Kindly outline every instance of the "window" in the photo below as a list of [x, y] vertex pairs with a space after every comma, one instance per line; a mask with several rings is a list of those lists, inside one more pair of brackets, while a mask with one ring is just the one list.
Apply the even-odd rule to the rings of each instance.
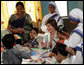
[[61, 16], [67, 16], [68, 15], [67, 12], [67, 1], [55, 1], [56, 4], [59, 12]]

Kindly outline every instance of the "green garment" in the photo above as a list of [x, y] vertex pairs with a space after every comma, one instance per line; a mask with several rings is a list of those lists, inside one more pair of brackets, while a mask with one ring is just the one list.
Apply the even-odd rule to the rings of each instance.
[[[33, 23], [31, 18], [29, 14], [25, 13], [26, 14], [19, 18], [17, 19], [15, 14], [11, 15], [10, 19], [9, 19], [9, 25], [12, 26], [15, 29], [20, 27], [24, 29], [24, 34], [21, 35], [23, 36], [24, 40], [28, 41], [28, 35], [29, 35], [30, 31], [33, 26]], [[14, 24], [16, 24], [14, 25]], [[16, 22], [16, 23], [15, 23]]]

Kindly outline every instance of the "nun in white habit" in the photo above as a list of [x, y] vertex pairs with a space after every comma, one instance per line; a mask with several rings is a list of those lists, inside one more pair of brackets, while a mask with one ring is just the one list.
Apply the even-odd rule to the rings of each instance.
[[62, 18], [61, 18], [57, 8], [55, 2], [51, 2], [53, 1], [49, 2], [48, 9], [49, 13], [46, 15], [44, 17], [42, 21], [42, 26], [41, 27], [42, 31], [47, 32], [48, 32], [45, 24], [46, 20], [48, 20], [50, 18], [54, 18], [56, 20], [57, 24], [58, 28], [59, 26], [60, 31], [64, 26]]
[[[77, 24], [78, 24], [76, 28], [74, 29], [70, 35], [69, 39], [64, 41], [64, 45], [65, 43], [69, 48], [69, 46], [74, 48], [79, 45], [81, 45], [82, 42], [83, 44], [83, 11], [77, 8], [76, 8], [72, 10], [69, 15], [69, 19], [73, 22]], [[83, 60], [82, 53], [79, 51], [77, 51], [76, 54], [76, 56], [73, 56], [72, 63], [75, 64], [83, 64]]]

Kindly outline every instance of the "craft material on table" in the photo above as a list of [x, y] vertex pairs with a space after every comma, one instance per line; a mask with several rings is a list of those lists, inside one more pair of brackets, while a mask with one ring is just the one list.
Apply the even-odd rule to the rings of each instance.
[[31, 59], [23, 59], [22, 65], [23, 64], [55, 64], [56, 62], [55, 58], [50, 58], [49, 55], [50, 54], [49, 49], [42, 49], [36, 48], [32, 48], [32, 54], [31, 52], [32, 56], [31, 54]]

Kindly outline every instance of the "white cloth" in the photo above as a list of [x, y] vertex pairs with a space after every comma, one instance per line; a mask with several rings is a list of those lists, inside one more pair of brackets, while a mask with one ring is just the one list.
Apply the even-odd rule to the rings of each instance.
[[[47, 32], [48, 32], [47, 29], [46, 24], [45, 26], [45, 22], [53, 15], [57, 13], [50, 14], [52, 13], [47, 13], [49, 14], [45, 15], [42, 21], [42, 26], [41, 27], [42, 31]], [[61, 25], [65, 26], [63, 24], [63, 20], [61, 18], [57, 24], [57, 26]], [[57, 23], [57, 19], [58, 20], [60, 16], [59, 15], [54, 18], [56, 21]]]
[[[82, 43], [83, 42], [83, 38], [79, 35], [77, 33], [73, 32], [70, 36], [70, 38], [69, 39], [64, 41], [64, 44], [68, 45], [66, 46], [76, 47], [77, 45]], [[78, 23], [78, 26], [74, 29], [78, 29], [82, 32], [80, 33], [83, 33], [83, 26], [81, 22], [79, 25]]]
[[56, 21], [57, 22], [59, 18], [61, 18], [60, 19], [58, 23], [57, 24], [57, 26], [62, 25], [64, 26], [62, 18], [59, 17], [61, 16], [60, 15], [56, 6], [55, 2], [51, 2], [48, 4], [51, 4], [55, 6], [55, 12], [53, 14], [49, 13], [45, 15], [42, 21], [42, 26], [41, 27], [42, 31], [47, 32], [48, 32], [47, 29], [46, 25], [45, 24], [45, 23], [49, 18], [55, 14], [57, 14], [59, 15], [54, 18]]
[[70, 13], [69, 16], [75, 19], [77, 19], [81, 22], [79, 23], [83, 23], [83, 11], [77, 8], [73, 9]]
[[72, 56], [72, 64], [83, 64], [83, 59], [82, 55], [80, 51], [78, 51], [77, 50], [76, 55]]
[[72, 62], [70, 58], [67, 58], [60, 63], [62, 64], [72, 64]]
[[[65, 43], [66, 45], [74, 48], [75, 47], [79, 45], [81, 45], [82, 41], [83, 43], [83, 38], [79, 35], [77, 33], [73, 33], [71, 34], [69, 39], [64, 41], [64, 45]], [[82, 64], [83, 63], [83, 59], [82, 54], [80, 51], [77, 51], [76, 54], [77, 55], [72, 58], [72, 64]], [[79, 29], [83, 34], [83, 26], [81, 24], [83, 23], [80, 23], [78, 27], [74, 28], [77, 29]]]
[[[76, 55], [72, 56], [72, 64], [83, 64], [83, 60], [82, 51], [77, 50], [76, 53]], [[83, 48], [82, 46], [82, 42], [81, 44], [77, 45], [78, 47]]]

